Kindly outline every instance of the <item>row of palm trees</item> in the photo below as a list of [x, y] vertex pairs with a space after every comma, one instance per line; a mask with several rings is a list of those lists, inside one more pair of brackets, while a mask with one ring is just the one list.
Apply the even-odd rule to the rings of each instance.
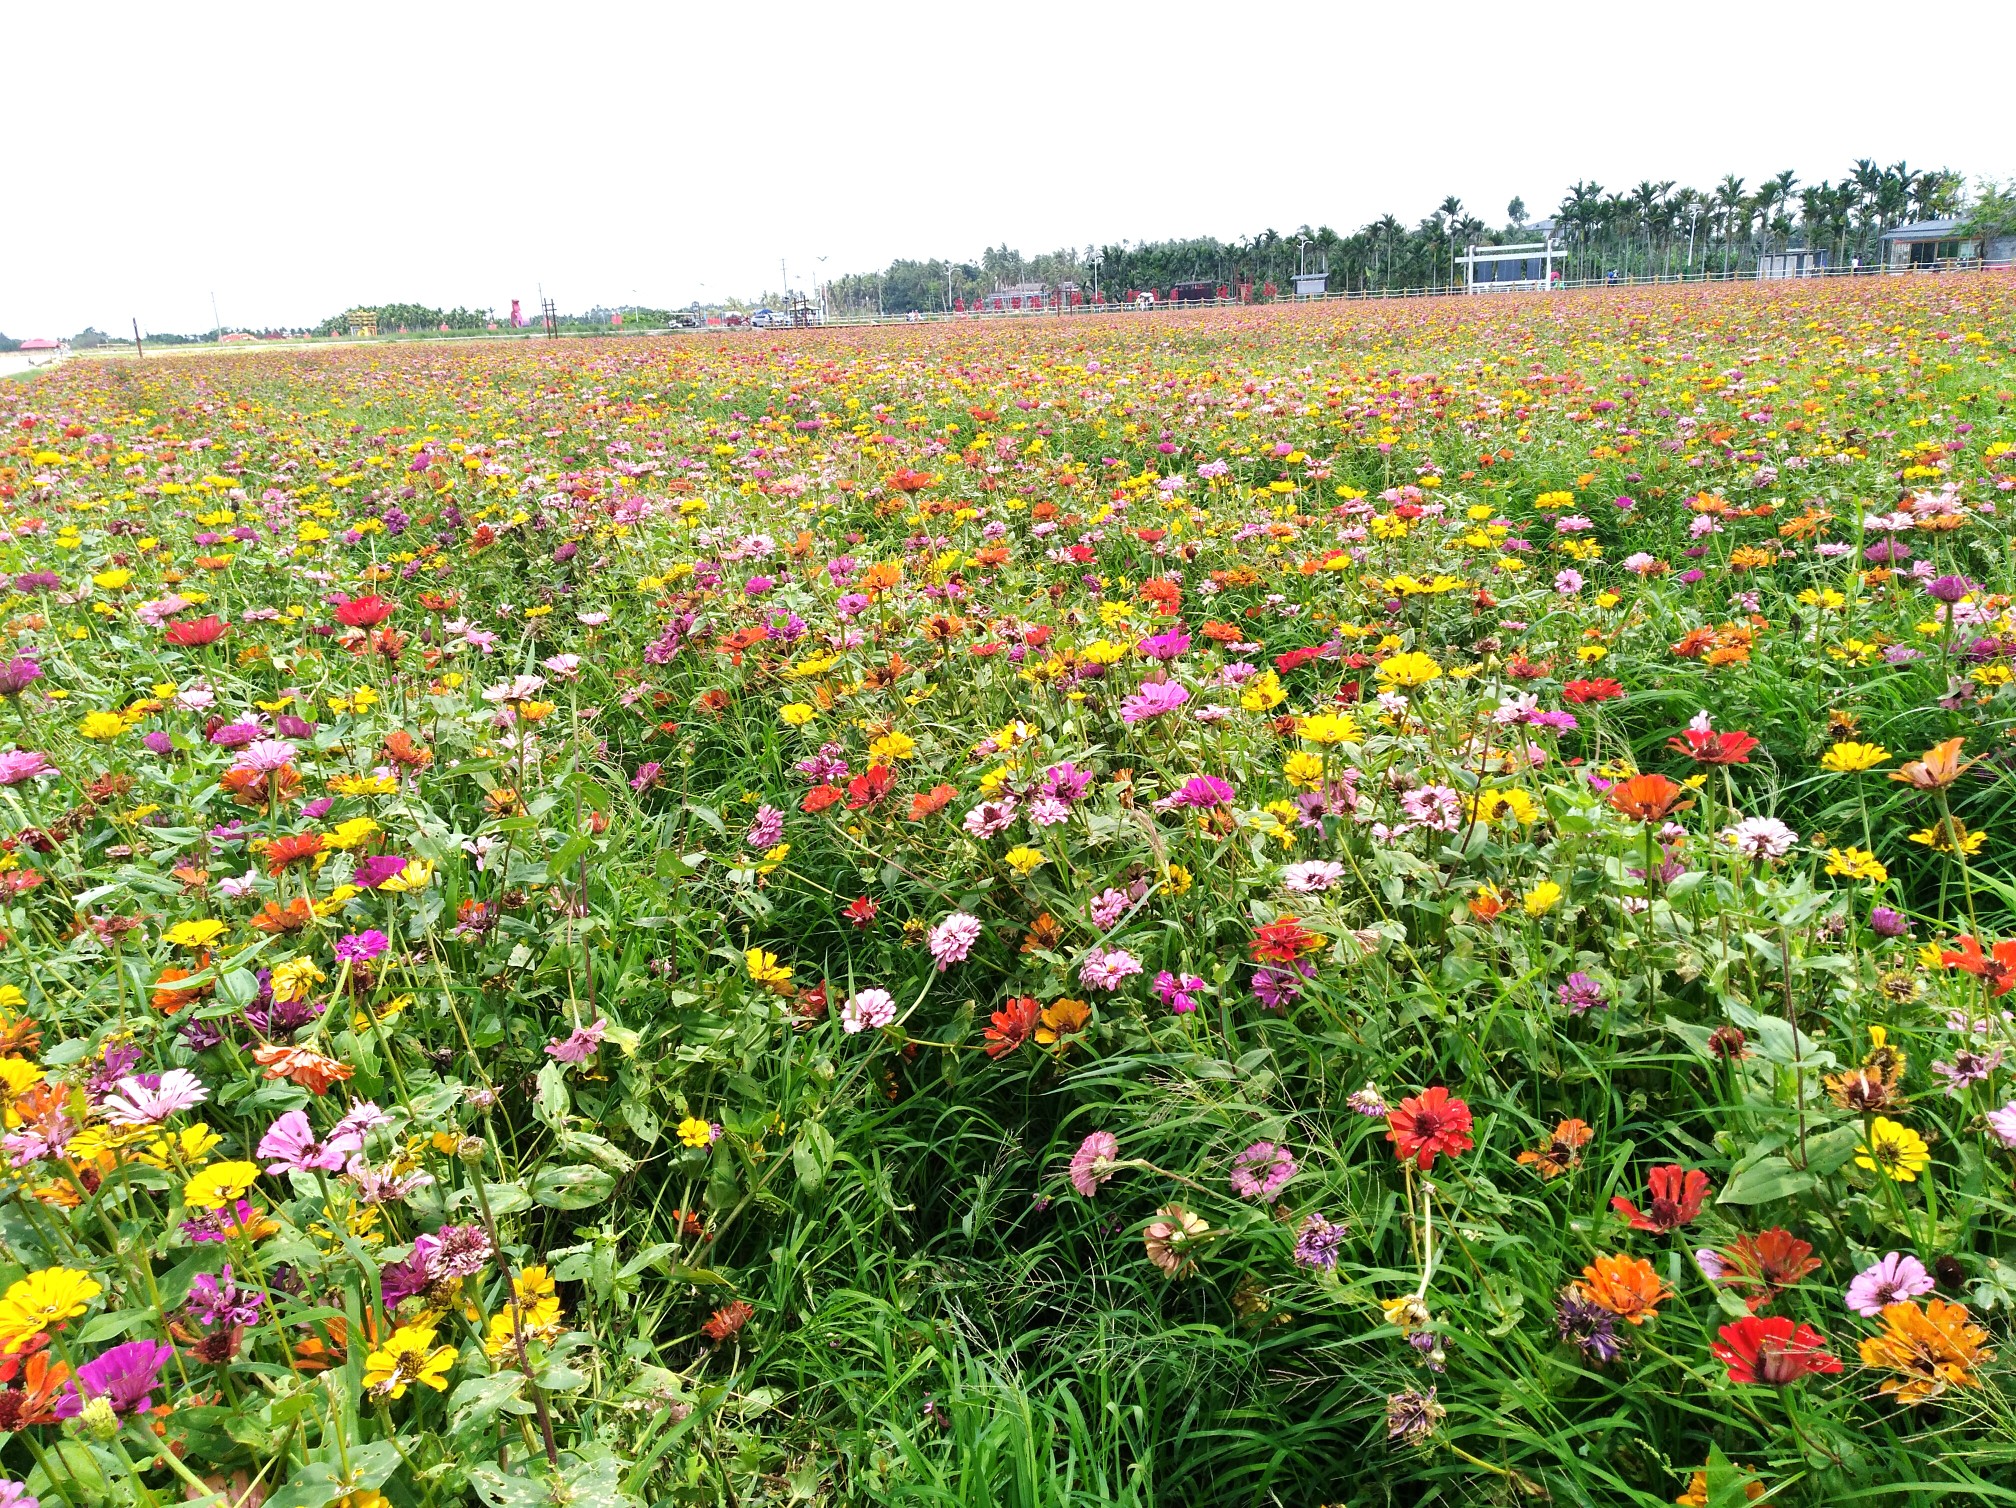
[[1508, 205], [1504, 223], [1494, 228], [1451, 194], [1411, 228], [1389, 213], [1347, 234], [1322, 225], [1225, 241], [1210, 237], [1063, 250], [1027, 258], [1005, 246], [988, 249], [978, 263], [898, 262], [882, 272], [838, 279], [831, 287], [837, 306], [903, 313], [912, 308], [933, 311], [972, 301], [995, 286], [1027, 281], [1095, 288], [1109, 301], [1200, 279], [1224, 287], [1287, 290], [1298, 270], [1327, 270], [1329, 291], [1397, 291], [1449, 286], [1461, 281], [1460, 256], [1467, 245], [1525, 242], [1549, 234], [1566, 246], [1566, 259], [1556, 263], [1565, 278], [1736, 275], [1755, 270], [1760, 257], [1797, 245], [1826, 250], [1835, 265], [1874, 261], [1881, 232], [1908, 221], [1958, 213], [1964, 183], [1958, 173], [1860, 159], [1838, 180], [1802, 185], [1795, 171], [1779, 172], [1753, 185], [1732, 174], [1707, 191], [1651, 179], [1616, 192], [1590, 180], [1572, 184], [1551, 222], [1534, 222], [1518, 198]]
[[1711, 191], [1646, 180], [1623, 192], [1606, 192], [1601, 184], [1577, 181], [1564, 196], [1557, 213], [1554, 232], [1571, 248], [1571, 276], [1601, 275], [1609, 270], [1628, 275], [1662, 275], [1714, 267], [1726, 275], [1756, 264], [1757, 257], [1798, 244], [1828, 251], [1836, 265], [1873, 257], [1881, 232], [1907, 221], [1957, 214], [1964, 181], [1952, 170], [1916, 170], [1902, 160], [1884, 167], [1865, 157], [1840, 179], [1801, 187], [1796, 173], [1787, 169], [1750, 187], [1743, 178], [1728, 174]]

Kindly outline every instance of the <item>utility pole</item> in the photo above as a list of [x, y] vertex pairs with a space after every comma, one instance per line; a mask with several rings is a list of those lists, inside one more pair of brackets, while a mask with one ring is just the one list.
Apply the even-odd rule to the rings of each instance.
[[133, 323], [134, 341], [136, 353], [136, 358], [145, 358], [139, 329], [137, 323], [137, 317], [133, 317]]
[[213, 310], [213, 318], [217, 335], [221, 341], [223, 330], [221, 320], [221, 315], [219, 315], [214, 290], [210, 294]]

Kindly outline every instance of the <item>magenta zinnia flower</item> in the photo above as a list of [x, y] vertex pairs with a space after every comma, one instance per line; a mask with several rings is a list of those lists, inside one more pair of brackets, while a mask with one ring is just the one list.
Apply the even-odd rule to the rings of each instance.
[[1176, 711], [1190, 700], [1190, 692], [1178, 682], [1147, 682], [1133, 695], [1124, 700], [1121, 707], [1121, 719], [1129, 726]]
[[116, 1415], [124, 1417], [149, 1411], [155, 1406], [152, 1391], [159, 1383], [161, 1370], [174, 1355], [172, 1345], [143, 1339], [113, 1347], [79, 1368], [57, 1404], [56, 1413], [60, 1419], [75, 1418], [82, 1410], [87, 1397], [106, 1397]]
[[361, 933], [347, 935], [338, 940], [333, 951], [338, 963], [353, 964], [370, 962], [384, 954], [390, 945], [386, 933], [376, 929], [370, 929]]

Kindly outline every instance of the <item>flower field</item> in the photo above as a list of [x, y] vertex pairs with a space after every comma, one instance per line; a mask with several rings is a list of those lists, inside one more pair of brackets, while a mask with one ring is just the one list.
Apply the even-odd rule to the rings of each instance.
[[2004, 1369], [2016, 1289], [2016, 751], [2010, 519], [2016, 500], [2016, 281], [1988, 274], [676, 339], [406, 346], [71, 364], [0, 390], [0, 1110], [0, 1505], [840, 1504], [1995, 1503], [2016, 1498], [2016, 1408]]

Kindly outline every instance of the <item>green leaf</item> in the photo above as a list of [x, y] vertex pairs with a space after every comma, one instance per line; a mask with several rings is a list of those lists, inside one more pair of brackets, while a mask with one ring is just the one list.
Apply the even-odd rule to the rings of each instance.
[[483, 1430], [500, 1412], [517, 1415], [534, 1413], [535, 1405], [521, 1396], [525, 1379], [522, 1373], [514, 1370], [504, 1370], [486, 1376], [471, 1378], [459, 1384], [449, 1398], [450, 1432], [460, 1435]]
[[818, 1121], [809, 1121], [804, 1124], [793, 1150], [793, 1162], [800, 1187], [807, 1193], [816, 1192], [822, 1185], [835, 1157], [836, 1145], [832, 1135]]
[[545, 1168], [533, 1179], [532, 1198], [547, 1207], [565, 1210], [584, 1209], [605, 1202], [614, 1184], [614, 1176], [605, 1170], [586, 1164], [577, 1163]]
[[1806, 1192], [1815, 1186], [1816, 1180], [1810, 1172], [1793, 1169], [1784, 1156], [1774, 1154], [1738, 1171], [1715, 1200], [1718, 1205], [1754, 1205], [1791, 1197]]

